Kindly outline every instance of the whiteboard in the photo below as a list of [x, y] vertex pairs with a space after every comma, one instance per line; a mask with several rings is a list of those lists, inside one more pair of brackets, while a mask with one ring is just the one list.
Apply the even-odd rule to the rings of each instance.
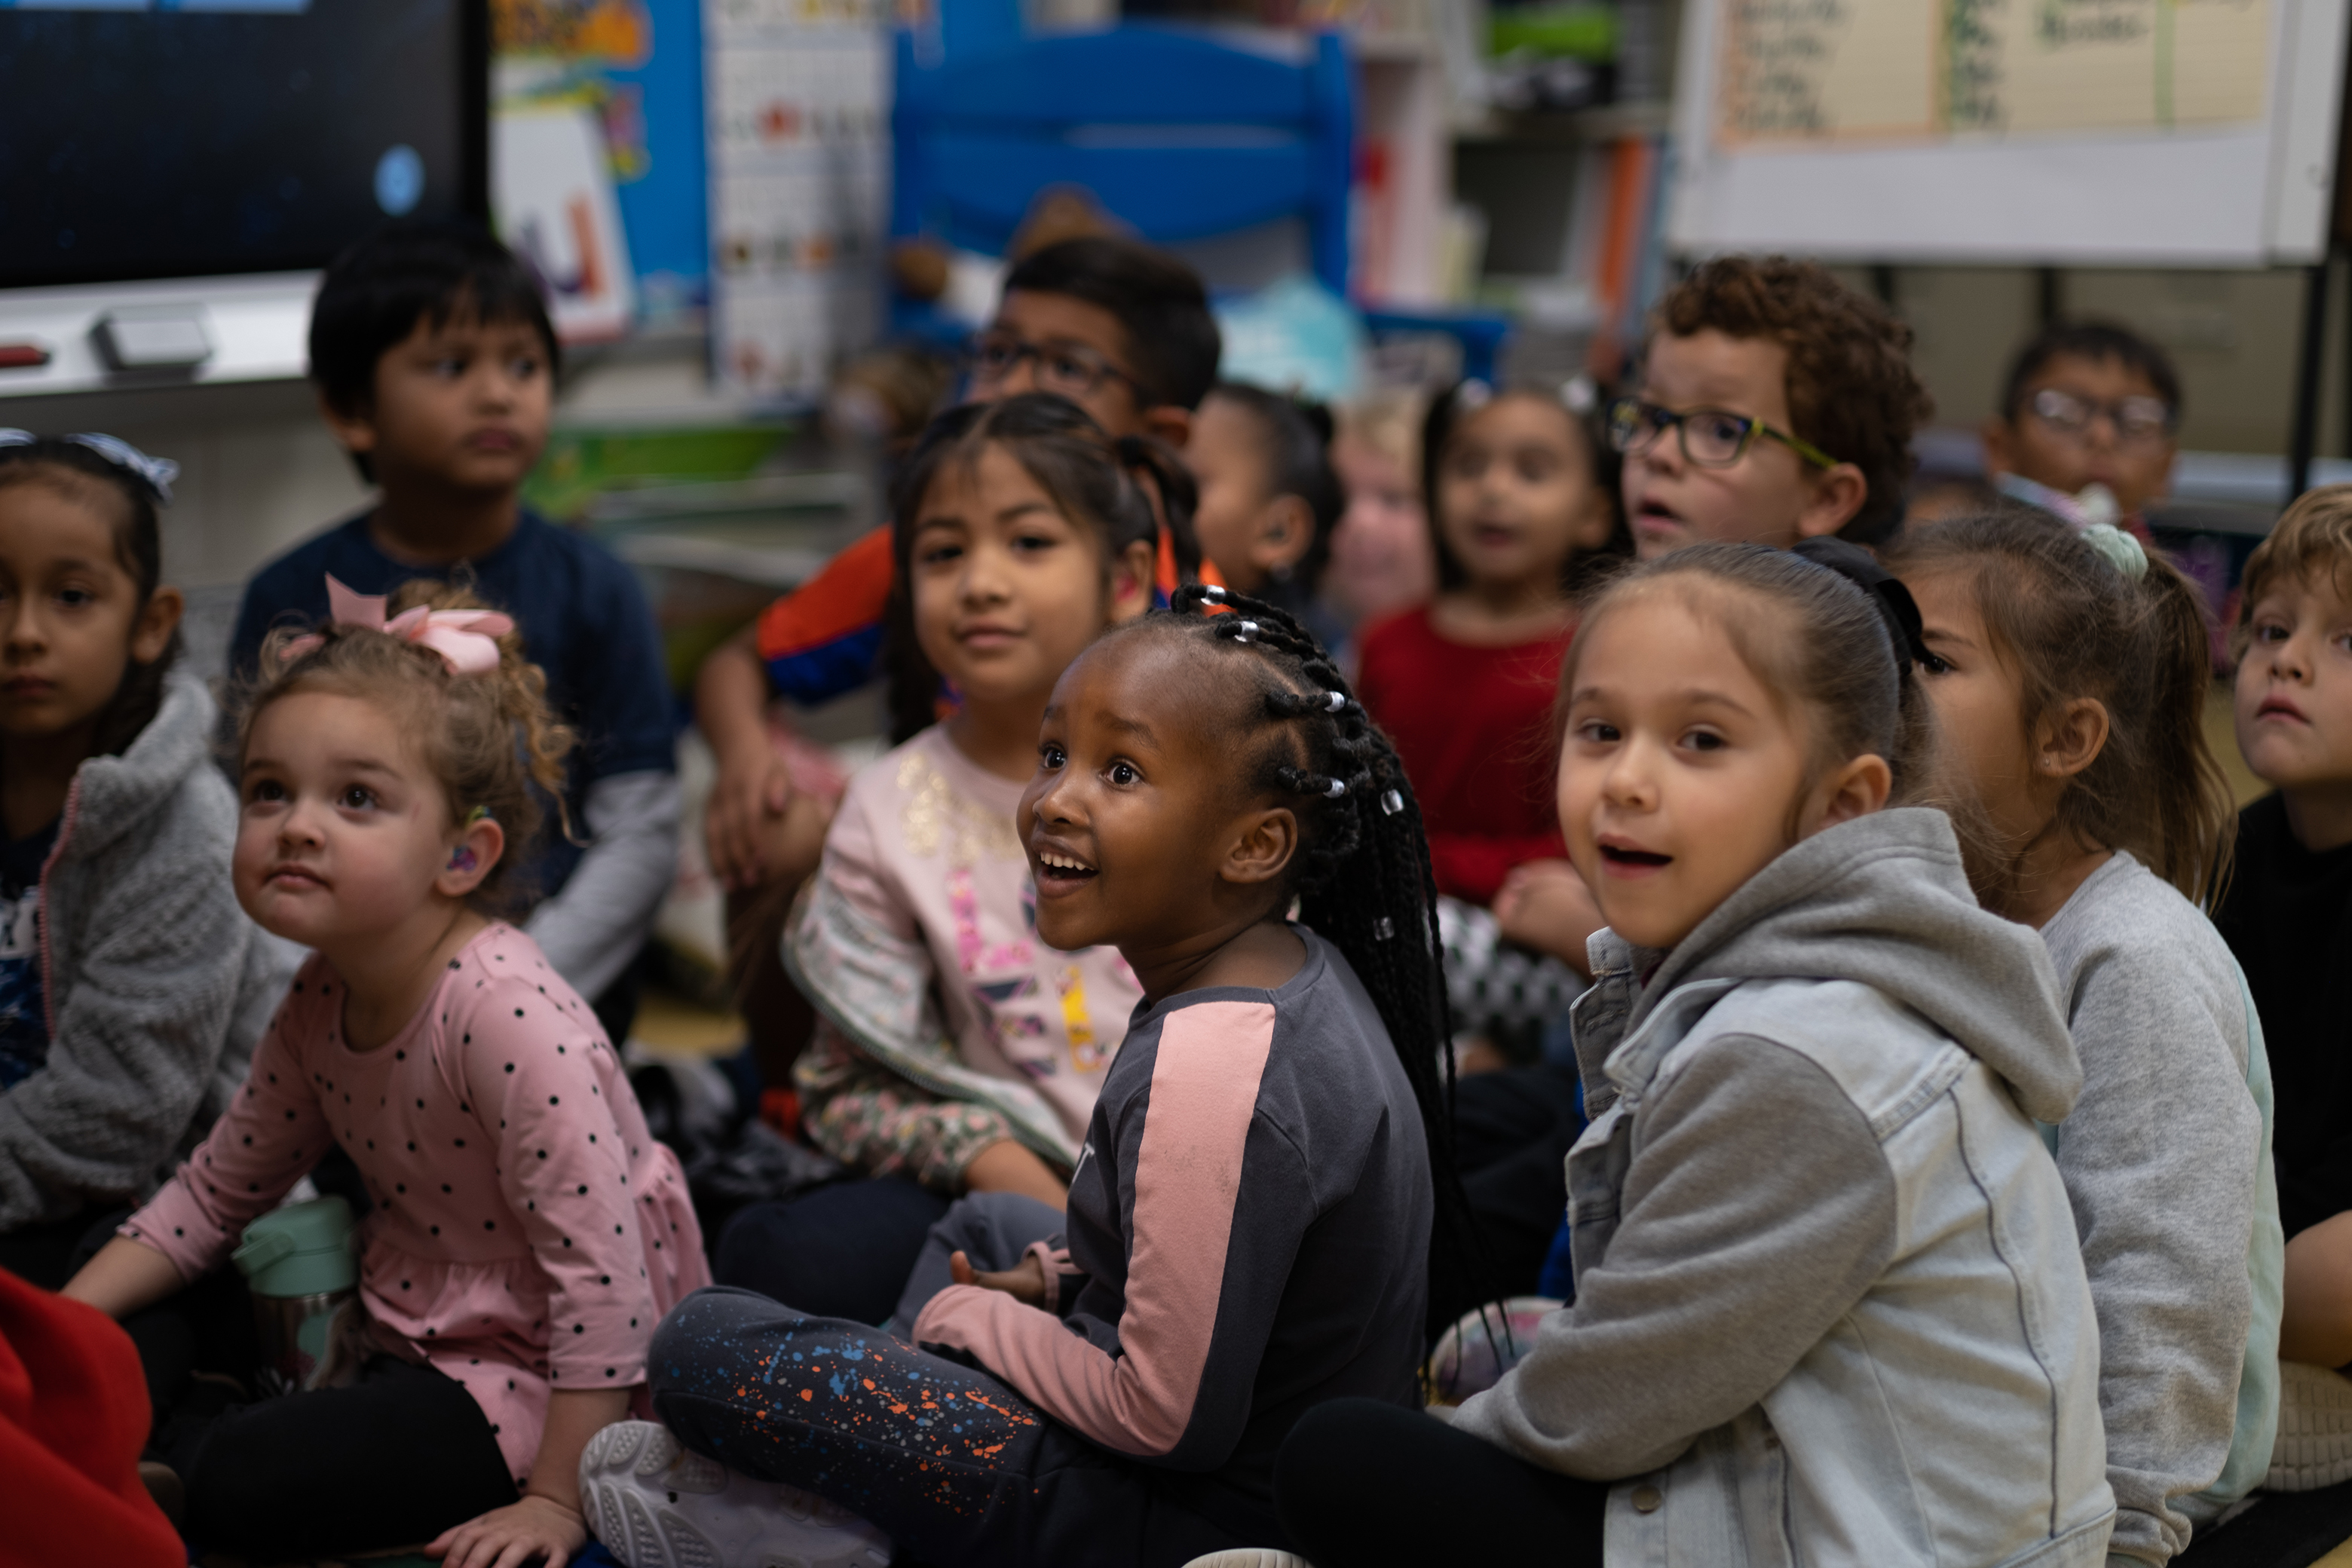
[[2348, 0], [1688, 0], [1676, 92], [1676, 165], [1667, 220], [1668, 247], [1683, 256], [1753, 249], [1875, 262], [2249, 266], [2318, 260], [2326, 245]]

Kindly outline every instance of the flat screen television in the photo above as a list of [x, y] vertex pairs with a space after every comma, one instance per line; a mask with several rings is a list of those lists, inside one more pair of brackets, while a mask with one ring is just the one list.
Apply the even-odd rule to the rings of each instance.
[[312, 270], [388, 216], [486, 215], [488, 9], [482, 0], [0, 0], [0, 289]]

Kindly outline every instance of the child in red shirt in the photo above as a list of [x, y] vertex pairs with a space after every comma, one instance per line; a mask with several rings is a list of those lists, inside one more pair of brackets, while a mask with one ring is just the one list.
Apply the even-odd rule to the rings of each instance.
[[1552, 794], [1550, 715], [1559, 669], [1574, 626], [1570, 585], [1591, 558], [1625, 544], [1612, 475], [1601, 472], [1607, 448], [1562, 397], [1534, 390], [1496, 391], [1469, 380], [1433, 405], [1424, 442], [1424, 472], [1440, 587], [1433, 601], [1376, 623], [1362, 634], [1359, 688], [1366, 707], [1392, 739], [1422, 804], [1440, 894], [1482, 907], [1492, 903], [1514, 868], [1531, 860], [1565, 858]]

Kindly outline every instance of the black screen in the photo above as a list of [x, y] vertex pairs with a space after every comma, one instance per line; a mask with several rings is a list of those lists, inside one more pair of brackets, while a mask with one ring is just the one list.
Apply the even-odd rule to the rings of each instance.
[[0, 0], [0, 288], [316, 268], [389, 216], [479, 216], [485, 209], [486, 27], [482, 0], [165, 0], [146, 10], [89, 0], [89, 8], [22, 9]]

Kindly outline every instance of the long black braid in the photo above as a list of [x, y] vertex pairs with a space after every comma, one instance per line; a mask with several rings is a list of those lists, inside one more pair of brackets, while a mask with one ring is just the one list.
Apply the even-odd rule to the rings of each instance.
[[1136, 629], [1167, 628], [1217, 647], [1252, 655], [1263, 672], [1260, 703], [1241, 710], [1257, 729], [1277, 731], [1241, 748], [1245, 789], [1294, 802], [1302, 832], [1289, 890], [1298, 896], [1302, 921], [1344, 954], [1376, 1006], [1417, 1100], [1425, 1129], [1437, 1210], [1431, 1241], [1432, 1332], [1444, 1326], [1435, 1317], [1485, 1294], [1486, 1266], [1454, 1160], [1453, 1052], [1433, 876], [1421, 811], [1397, 754], [1313, 635], [1279, 607], [1222, 588], [1193, 584], [1177, 589], [1169, 613], [1149, 616]]

